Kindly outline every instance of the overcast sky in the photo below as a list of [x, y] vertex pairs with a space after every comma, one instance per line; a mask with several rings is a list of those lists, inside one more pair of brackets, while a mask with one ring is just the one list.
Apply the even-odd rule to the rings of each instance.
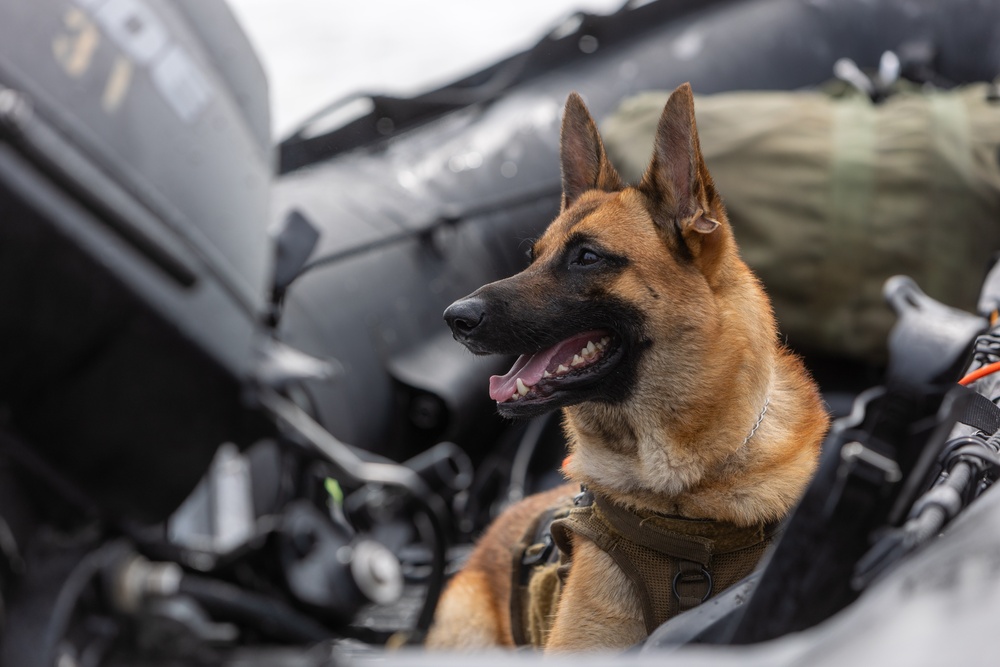
[[339, 0], [228, 0], [261, 57], [269, 79], [272, 102], [272, 129], [279, 139], [306, 117], [333, 100], [357, 91], [411, 94], [431, 88], [477, 70], [499, 58], [529, 46], [575, 10], [583, 8], [593, 13], [609, 13], [623, 4], [624, 0], [503, 0], [492, 2], [478, 0], [365, 0], [354, 2]]

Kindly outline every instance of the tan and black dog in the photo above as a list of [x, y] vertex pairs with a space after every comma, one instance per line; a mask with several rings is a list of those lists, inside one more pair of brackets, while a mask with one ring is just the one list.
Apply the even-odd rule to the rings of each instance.
[[[561, 135], [563, 210], [533, 247], [531, 266], [513, 277], [487, 285], [449, 307], [444, 315], [458, 340], [476, 354], [522, 354], [507, 376], [491, 378], [490, 393], [503, 416], [529, 417], [562, 407], [571, 456], [564, 471], [574, 484], [529, 498], [502, 514], [482, 538], [467, 564], [445, 590], [427, 643], [430, 648], [470, 648], [513, 645], [518, 628], [511, 629], [513, 549], [546, 509], [585, 485], [590, 494], [558, 532], [565, 553], [555, 588], [559, 600], [546, 610], [532, 642], [552, 651], [627, 647], [643, 639], [662, 620], [730, 584], [752, 568], [770, 537], [768, 530], [792, 508], [811, 477], [829, 420], [817, 390], [799, 359], [781, 347], [768, 297], [739, 255], [725, 210], [701, 156], [690, 85], [674, 90], [659, 121], [651, 163], [639, 185], [626, 187], [607, 158], [596, 125], [578, 94], [567, 100]], [[648, 547], [653, 566], [621, 556]], [[725, 566], [726, 553], [744, 554], [742, 566]]]

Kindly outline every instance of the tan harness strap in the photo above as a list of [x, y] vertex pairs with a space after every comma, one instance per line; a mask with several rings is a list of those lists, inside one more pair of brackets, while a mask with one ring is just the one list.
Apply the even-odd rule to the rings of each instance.
[[668, 619], [699, 604], [737, 582], [753, 570], [776, 531], [776, 525], [738, 526], [727, 522], [687, 519], [650, 513], [636, 512], [611, 503], [596, 496], [592, 504], [572, 509], [567, 516], [552, 523], [552, 535], [564, 558], [571, 557], [569, 533], [575, 533], [590, 540], [609, 555], [631, 582], [642, 607], [646, 630], [650, 633]]
[[563, 555], [556, 546], [551, 531], [552, 521], [567, 515], [573, 505], [573, 496], [567, 496], [564, 500], [547, 509], [530, 525], [521, 539], [512, 549], [512, 573], [510, 606], [512, 637], [516, 646], [532, 645], [539, 647], [544, 646], [561, 588], [561, 577], [558, 571]]
[[543, 647], [547, 639], [564, 577], [573, 556], [573, 534], [589, 540], [610, 556], [629, 580], [643, 610], [643, 618], [648, 634], [680, 612], [690, 609], [737, 582], [753, 570], [776, 532], [777, 524], [758, 525], [746, 527], [725, 522], [689, 519], [630, 510], [585, 492], [574, 501], [569, 498], [546, 511], [528, 530], [513, 552], [514, 562], [511, 598], [512, 633], [516, 644]]
[[713, 543], [711, 539], [678, 533], [669, 526], [662, 526], [622, 507], [610, 503], [601, 497], [595, 497], [595, 503], [601, 515], [606, 521], [619, 535], [627, 540], [655, 551], [708, 566], [711, 560]]

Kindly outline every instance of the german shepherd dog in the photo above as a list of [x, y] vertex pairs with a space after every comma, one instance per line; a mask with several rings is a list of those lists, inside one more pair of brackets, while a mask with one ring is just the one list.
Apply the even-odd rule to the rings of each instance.
[[[726, 212], [701, 155], [690, 85], [684, 84], [672, 93], [659, 120], [651, 163], [638, 186], [626, 186], [607, 158], [595, 123], [578, 94], [568, 96], [561, 131], [562, 204], [560, 214], [531, 248], [531, 264], [518, 275], [486, 285], [444, 312], [455, 337], [475, 354], [520, 354], [508, 374], [491, 378], [490, 392], [502, 416], [531, 417], [562, 407], [570, 454], [563, 471], [573, 484], [528, 498], [501, 514], [479, 542], [466, 565], [445, 590], [426, 643], [429, 648], [471, 648], [513, 645], [510, 616], [512, 547], [544, 508], [581, 485], [623, 507], [677, 517], [723, 521], [744, 526], [781, 520], [800, 496], [813, 473], [829, 420], [816, 387], [801, 362], [780, 344], [770, 303], [758, 280], [740, 258]], [[588, 540], [573, 535], [572, 559], [544, 648], [548, 651], [622, 648], [643, 640], [648, 632], [635, 590], [611, 557]]]

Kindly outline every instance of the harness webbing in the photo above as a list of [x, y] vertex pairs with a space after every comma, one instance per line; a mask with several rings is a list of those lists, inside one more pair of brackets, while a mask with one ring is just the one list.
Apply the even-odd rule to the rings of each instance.
[[[514, 589], [512, 593], [512, 628], [516, 643], [543, 647], [549, 632], [561, 585], [572, 559], [573, 535], [588, 539], [610, 556], [630, 581], [640, 602], [647, 632], [651, 632], [668, 619], [695, 606], [734, 584], [752, 571], [776, 532], [776, 524], [743, 527], [726, 522], [688, 519], [630, 510], [584, 491], [570, 507], [568, 500], [549, 510], [529, 531], [514, 552]], [[531, 593], [550, 595], [555, 599], [533, 599]], [[538, 558], [540, 548], [546, 551], [542, 560]]]

